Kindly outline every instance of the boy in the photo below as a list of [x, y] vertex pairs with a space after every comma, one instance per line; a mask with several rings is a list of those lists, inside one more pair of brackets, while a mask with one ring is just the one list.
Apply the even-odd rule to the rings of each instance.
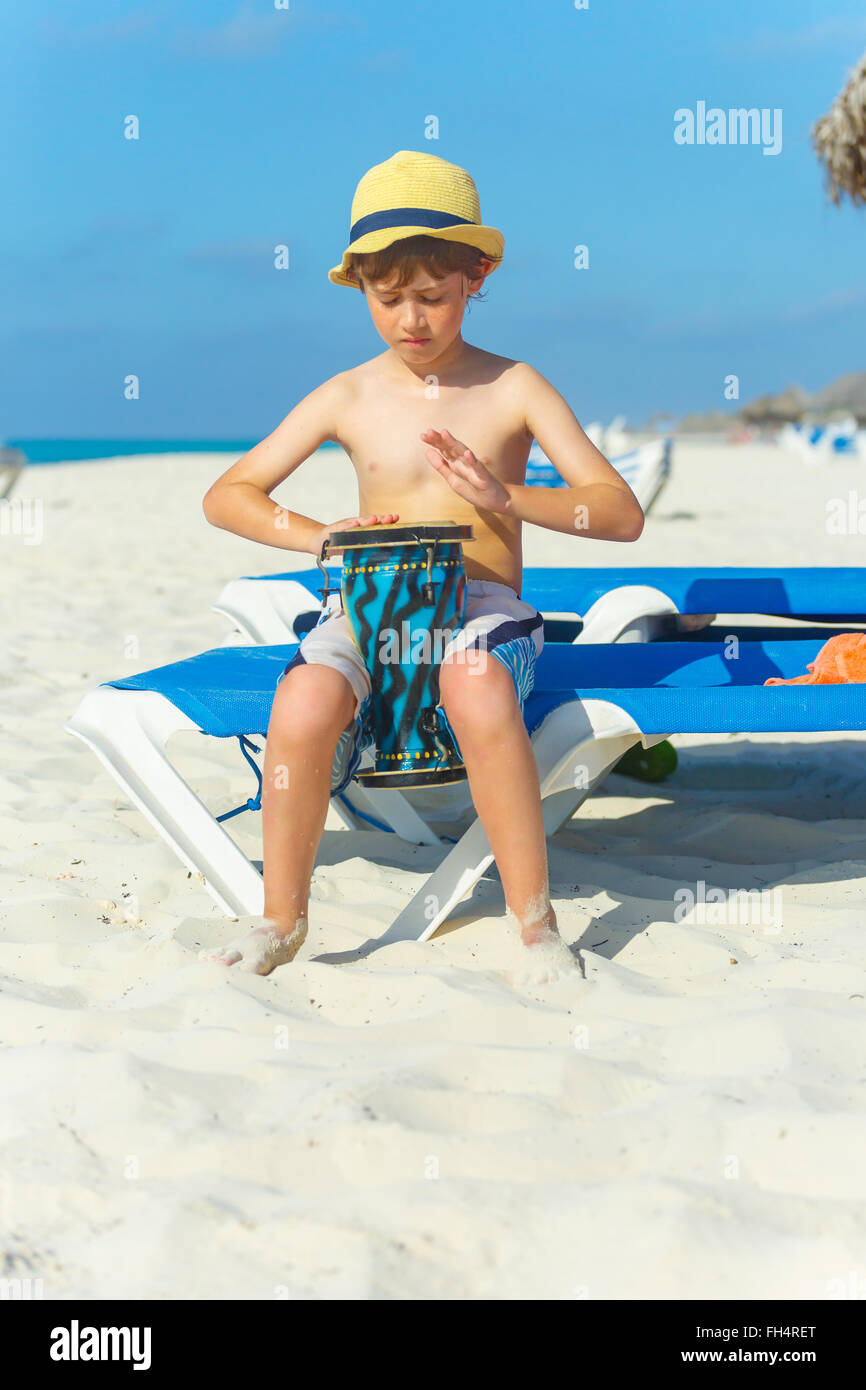
[[[521, 523], [525, 521], [556, 531], [620, 541], [635, 541], [643, 528], [643, 512], [626, 483], [589, 441], [562, 396], [532, 367], [471, 346], [460, 335], [466, 304], [501, 262], [504, 240], [496, 229], [483, 226], [475, 184], [466, 171], [430, 154], [401, 151], [363, 176], [354, 196], [349, 248], [328, 277], [336, 284], [361, 289], [387, 351], [319, 386], [295, 407], [278, 428], [218, 479], [203, 500], [208, 521], [256, 541], [317, 556], [330, 531], [377, 524], [447, 520], [473, 524], [475, 540], [463, 544], [467, 589], [464, 625], [444, 650], [440, 671], [440, 704], [466, 766], [470, 791], [500, 872], [508, 914], [544, 974], [574, 963], [560, 936], [549, 897], [546, 846], [537, 769], [521, 712], [543, 644], [543, 618], [521, 599]], [[331, 792], [347, 784], [370, 737], [364, 733], [371, 682], [337, 593], [279, 680], [268, 729], [262, 796], [265, 917], [229, 946], [202, 956], [263, 974], [293, 959], [306, 937], [310, 882]], [[347, 451], [358, 476], [360, 515], [325, 524], [276, 506], [268, 495], [325, 441], [336, 441]], [[559, 489], [524, 486], [525, 468], [534, 437], [570, 486]]]

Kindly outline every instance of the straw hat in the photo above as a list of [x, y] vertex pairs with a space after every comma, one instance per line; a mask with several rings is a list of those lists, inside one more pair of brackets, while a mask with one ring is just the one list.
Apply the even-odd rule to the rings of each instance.
[[338, 285], [359, 288], [358, 283], [347, 275], [349, 254], [380, 251], [399, 240], [418, 235], [465, 243], [498, 260], [504, 250], [504, 237], [497, 229], [482, 225], [479, 199], [474, 181], [466, 170], [431, 154], [403, 150], [370, 169], [358, 183], [352, 204], [349, 244], [340, 264], [329, 271], [329, 280]]

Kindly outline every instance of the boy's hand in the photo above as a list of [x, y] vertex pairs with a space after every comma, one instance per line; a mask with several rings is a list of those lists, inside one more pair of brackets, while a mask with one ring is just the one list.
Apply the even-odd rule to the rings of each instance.
[[[399, 520], [399, 514], [393, 513], [373, 514], [348, 518], [322, 527], [319, 537], [316, 554], [320, 556], [322, 545], [332, 532], [381, 524], [391, 524]], [[343, 554], [342, 548], [328, 547], [328, 558]]]
[[477, 458], [469, 448], [458, 440], [446, 429], [440, 430], [430, 429], [421, 434], [420, 438], [429, 446], [426, 452], [427, 459], [457, 494], [478, 508], [494, 512], [505, 512], [511, 508], [511, 497], [502, 483], [492, 475], [483, 462]]

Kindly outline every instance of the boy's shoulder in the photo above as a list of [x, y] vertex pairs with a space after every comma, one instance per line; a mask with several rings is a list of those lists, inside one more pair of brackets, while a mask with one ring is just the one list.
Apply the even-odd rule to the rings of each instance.
[[527, 391], [540, 384], [544, 384], [546, 380], [538, 370], [522, 359], [514, 359], [482, 349], [474, 349], [477, 355], [476, 362], [481, 366], [483, 375], [493, 381], [500, 382], [512, 391]]
[[546, 379], [538, 370], [522, 359], [513, 359], [485, 351], [480, 375], [482, 380], [487, 380], [499, 387], [509, 400], [515, 404], [522, 406], [532, 400], [539, 389], [550, 385]]

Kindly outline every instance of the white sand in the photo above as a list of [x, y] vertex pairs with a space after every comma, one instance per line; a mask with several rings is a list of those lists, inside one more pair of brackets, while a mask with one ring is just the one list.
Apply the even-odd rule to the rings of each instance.
[[[200, 883], [188, 876], [87, 750], [61, 730], [82, 694], [99, 682], [220, 644], [227, 627], [208, 607], [229, 577], [308, 564], [210, 529], [200, 514], [200, 497], [226, 459], [184, 455], [32, 469], [14, 494], [44, 501], [44, 542], [0, 535], [2, 666], [0, 936], [2, 1134], [0, 1200], [5, 1276], [42, 1278], [45, 1297], [270, 1298], [290, 1297], [535, 1298], [832, 1297], [866, 1287], [864, 1064], [866, 813], [862, 736], [679, 738], [680, 771], [656, 789], [616, 776], [550, 844], [551, 883], [563, 937], [581, 945], [587, 977], [534, 993], [508, 983], [515, 949], [505, 936], [501, 890], [493, 874], [431, 943], [395, 945], [345, 967], [316, 960], [384, 929], [440, 857], [384, 834], [326, 830], [314, 881], [310, 937], [297, 962], [264, 979], [197, 962], [198, 947], [232, 931]], [[827, 535], [825, 502], [865, 483], [850, 463], [814, 473], [770, 447], [679, 446], [673, 480], [637, 546], [617, 547], [526, 529], [526, 563], [862, 563], [863, 537]], [[727, 889], [781, 888], [782, 926], [676, 922], [674, 893], [700, 880]], [[252, 789], [235, 745], [180, 739], [178, 763], [216, 810], [238, 804]], [[357, 501], [348, 463], [333, 455], [309, 461], [282, 492], [283, 501], [324, 520], [350, 514]], [[230, 823], [249, 854], [259, 855], [257, 816]]]

